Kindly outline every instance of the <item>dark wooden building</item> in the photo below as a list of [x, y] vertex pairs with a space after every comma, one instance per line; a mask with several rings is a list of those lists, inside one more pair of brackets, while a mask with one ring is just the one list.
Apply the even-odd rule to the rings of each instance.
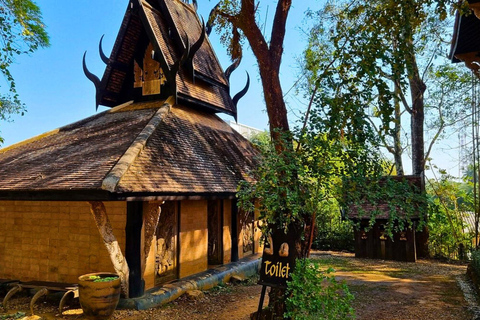
[[[367, 258], [402, 261], [415, 262], [417, 258], [417, 247], [418, 243], [416, 226], [419, 220], [419, 212], [411, 217], [412, 223], [411, 228], [407, 228], [402, 231], [393, 233], [393, 238], [389, 237], [386, 231], [386, 226], [389, 222], [390, 216], [391, 206], [387, 197], [375, 203], [365, 203], [361, 205], [350, 205], [346, 210], [347, 217], [360, 225], [354, 232], [355, 244], [355, 256], [359, 258]], [[387, 178], [394, 183], [408, 183], [414, 192], [420, 192], [425, 189], [422, 187], [423, 177], [419, 176], [405, 176], [399, 177], [394, 176], [386, 177], [380, 181], [380, 185], [386, 185]], [[371, 214], [374, 210], [376, 214], [374, 222], [371, 226]], [[400, 208], [396, 214], [401, 216], [403, 214]]]
[[[231, 98], [228, 77], [220, 66], [194, 5], [178, 0], [131, 0], [128, 6], [111, 54], [109, 58], [100, 50], [100, 54], [107, 66], [101, 79], [90, 73], [84, 62], [84, 71], [96, 88], [96, 104], [112, 108], [85, 119], [0, 150], [0, 278], [62, 282], [76, 282], [79, 275], [92, 272], [107, 271], [128, 272], [131, 297], [142, 295], [143, 291], [173, 279], [181, 278], [206, 270], [212, 265], [227, 263], [259, 251], [259, 234], [254, 215], [245, 215], [237, 209], [235, 198], [238, 182], [249, 177], [249, 172], [255, 167], [257, 152], [250, 143], [215, 114], [223, 113], [236, 117], [238, 96]], [[105, 235], [109, 228], [116, 238]], [[110, 241], [108, 251], [104, 243]]]

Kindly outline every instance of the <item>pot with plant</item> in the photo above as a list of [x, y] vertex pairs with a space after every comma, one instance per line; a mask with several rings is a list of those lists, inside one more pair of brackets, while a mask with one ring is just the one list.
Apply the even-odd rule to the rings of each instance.
[[121, 284], [119, 276], [114, 273], [91, 273], [79, 277], [78, 288], [79, 286], [79, 298], [82, 309], [86, 317], [93, 320], [105, 320], [110, 318], [116, 308], [119, 301], [121, 289]]

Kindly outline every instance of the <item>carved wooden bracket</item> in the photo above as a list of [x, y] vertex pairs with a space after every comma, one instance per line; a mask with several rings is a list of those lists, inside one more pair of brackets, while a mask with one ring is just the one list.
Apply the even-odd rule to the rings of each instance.
[[470, 69], [478, 76], [480, 75], [479, 70], [480, 72], [480, 57], [478, 56], [479, 52], [471, 52], [467, 53], [459, 54], [455, 55], [456, 58], [463, 61], [468, 68]]

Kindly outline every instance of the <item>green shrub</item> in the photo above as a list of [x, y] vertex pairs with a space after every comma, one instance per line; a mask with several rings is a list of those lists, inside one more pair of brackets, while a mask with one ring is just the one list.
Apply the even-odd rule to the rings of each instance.
[[94, 282], [106, 282], [113, 281], [119, 278], [118, 277], [118, 276], [109, 277], [105, 277], [94, 275], [93, 276], [89, 276], [88, 280], [90, 280]]
[[331, 268], [323, 271], [317, 262], [307, 259], [298, 259], [295, 270], [292, 274], [292, 279], [288, 284], [288, 297], [286, 302], [287, 310], [285, 316], [297, 320], [339, 320], [354, 319], [355, 315], [351, 303], [353, 296], [344, 282], [338, 282], [333, 275], [334, 270]]

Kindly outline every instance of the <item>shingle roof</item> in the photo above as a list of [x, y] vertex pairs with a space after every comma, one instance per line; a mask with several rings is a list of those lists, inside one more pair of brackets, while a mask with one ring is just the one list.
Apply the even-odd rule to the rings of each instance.
[[[378, 199], [376, 203], [365, 202], [361, 204], [350, 204], [346, 209], [347, 216], [351, 219], [370, 219], [372, 212], [376, 211], [376, 219], [389, 219], [390, 215], [390, 210], [395, 210], [398, 216], [404, 216], [405, 214], [401, 208], [392, 208], [387, 195], [389, 192], [385, 192], [384, 198]], [[419, 176], [388, 176], [381, 179], [379, 183], [379, 187], [385, 188], [388, 184], [386, 183], [387, 179], [394, 182], [402, 183], [407, 182], [413, 192], [421, 192], [423, 189], [423, 177]], [[410, 217], [412, 219], [419, 219], [419, 212]], [[401, 197], [404, 195], [392, 195], [392, 197]], [[418, 207], [418, 203], [413, 202], [412, 205]]]
[[151, 136], [146, 146], [121, 179], [117, 189], [118, 192], [142, 192], [179, 193], [209, 193], [224, 192], [235, 193], [239, 181], [248, 177], [249, 171], [254, 168], [257, 152], [249, 142], [222, 120], [215, 115], [189, 109], [182, 106], [178, 106], [173, 108]]
[[100, 188], [103, 178], [129, 146], [154, 113], [155, 109], [146, 109], [133, 112], [104, 112], [76, 123], [63, 127], [44, 136], [0, 150], [0, 190], [56, 190], [95, 189]]
[[0, 149], [0, 198], [5, 198], [1, 192], [92, 190], [96, 192], [106, 192], [104, 181], [114, 172], [120, 172], [119, 181], [110, 191], [118, 197], [126, 193], [147, 193], [151, 196], [161, 195], [166, 196], [224, 193], [235, 194], [238, 182], [242, 179], [248, 179], [248, 173], [255, 165], [255, 158], [257, 152], [250, 143], [216, 115], [210, 114], [179, 105], [171, 108], [169, 112], [165, 112], [164, 101], [159, 102], [137, 103], [107, 111], [73, 124], [4, 149]]

